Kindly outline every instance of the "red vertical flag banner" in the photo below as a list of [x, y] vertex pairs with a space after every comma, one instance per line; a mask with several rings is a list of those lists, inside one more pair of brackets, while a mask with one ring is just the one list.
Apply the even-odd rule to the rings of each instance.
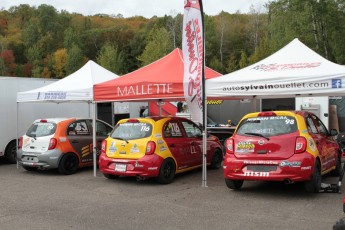
[[202, 13], [202, 0], [185, 0], [183, 24], [183, 31], [182, 46], [184, 61], [184, 95], [193, 121], [204, 124], [204, 60], [204, 39]]

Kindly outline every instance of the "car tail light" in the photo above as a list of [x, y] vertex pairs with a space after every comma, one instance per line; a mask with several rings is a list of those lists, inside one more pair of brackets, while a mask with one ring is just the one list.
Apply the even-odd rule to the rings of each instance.
[[229, 154], [233, 154], [234, 152], [234, 140], [230, 138], [228, 140], [227, 138], [226, 145], [226, 153]]
[[156, 148], [156, 143], [152, 141], [150, 141], [147, 143], [146, 150], [145, 154], [147, 155], [150, 155], [154, 153]]
[[258, 114], [259, 118], [261, 116], [276, 116], [276, 113], [272, 112], [262, 112]]
[[295, 153], [300, 153], [305, 152], [305, 151], [307, 147], [307, 142], [305, 138], [305, 137], [300, 136], [296, 138], [295, 149]]
[[101, 146], [101, 154], [105, 154], [106, 152], [107, 145], [107, 141], [105, 140], [103, 140]]
[[57, 144], [57, 139], [55, 138], [51, 138], [49, 144], [48, 150], [52, 150], [55, 149], [55, 148]]
[[22, 147], [23, 141], [23, 137], [20, 137], [18, 143], [18, 149], [21, 149]]

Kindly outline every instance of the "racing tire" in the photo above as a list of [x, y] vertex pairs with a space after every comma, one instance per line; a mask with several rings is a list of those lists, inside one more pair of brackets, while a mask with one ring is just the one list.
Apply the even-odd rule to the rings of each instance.
[[235, 180], [225, 179], [225, 182], [228, 188], [235, 190], [237, 190], [241, 189], [242, 185], [243, 187], [243, 182], [245, 181], [241, 180]]
[[337, 157], [336, 166], [336, 168], [332, 171], [331, 171], [330, 175], [335, 177], [339, 177], [341, 173], [342, 169], [341, 154], [340, 152]]
[[35, 171], [39, 168], [35, 167], [23, 166], [22, 165], [23, 169], [25, 169], [27, 171]]
[[333, 230], [344, 230], [345, 228], [345, 221], [344, 219], [340, 219], [340, 220], [336, 222], [333, 226]]
[[73, 174], [77, 171], [78, 167], [78, 159], [76, 155], [72, 153], [66, 153], [61, 159], [59, 163], [58, 170], [60, 174], [69, 175]]
[[157, 182], [161, 183], [162, 184], [167, 184], [171, 183], [174, 179], [176, 171], [176, 167], [175, 163], [172, 159], [168, 158], [163, 161], [160, 168], [158, 177], [156, 178]]
[[222, 166], [223, 156], [222, 152], [218, 149], [216, 149], [212, 157], [210, 168], [213, 169], [218, 169]]
[[310, 193], [317, 193], [320, 191], [321, 187], [321, 169], [320, 164], [318, 160], [316, 160], [314, 166], [313, 172], [311, 176], [310, 180], [306, 181], [305, 184], [305, 190]]
[[10, 142], [10, 143], [7, 147], [5, 151], [5, 158], [7, 162], [11, 164], [15, 164], [17, 161], [17, 157], [16, 142]]
[[119, 175], [107, 174], [103, 173], [104, 177], [106, 177], [108, 179], [116, 179], [120, 177]]

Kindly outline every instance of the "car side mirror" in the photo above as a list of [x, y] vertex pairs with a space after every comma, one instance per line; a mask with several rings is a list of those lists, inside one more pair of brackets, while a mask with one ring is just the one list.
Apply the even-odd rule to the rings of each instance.
[[330, 131], [330, 135], [333, 136], [334, 136], [338, 135], [338, 131], [335, 129], [331, 129]]

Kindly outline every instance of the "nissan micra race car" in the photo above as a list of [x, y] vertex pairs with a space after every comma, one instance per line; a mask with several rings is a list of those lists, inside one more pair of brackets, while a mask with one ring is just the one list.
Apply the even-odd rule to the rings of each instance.
[[[59, 172], [66, 175], [75, 173], [79, 167], [90, 166], [93, 164], [93, 158], [92, 119], [72, 118], [52, 118], [50, 119], [41, 119], [35, 120], [26, 133], [19, 141], [19, 149], [17, 153], [18, 162], [22, 167], [28, 171], [31, 171], [39, 169], [49, 169], [58, 168]], [[113, 128], [108, 124], [100, 120], [96, 120], [96, 136], [97, 142], [100, 148], [101, 141], [105, 139]]]
[[319, 118], [312, 113], [305, 111], [275, 111], [273, 112], [261, 112], [248, 114], [242, 118], [232, 137], [226, 141], [226, 152], [223, 165], [225, 181], [227, 186], [232, 189], [240, 189], [245, 180], [268, 181], [283, 181], [287, 183], [291, 183], [301, 181], [305, 181], [305, 189], [309, 192], [319, 192], [321, 185], [321, 176], [331, 171], [335, 176], [339, 176], [341, 169], [341, 152], [335, 138], [338, 132], [334, 129], [329, 132]]
[[[160, 183], [166, 184], [172, 182], [176, 173], [180, 173], [202, 166], [202, 154], [203, 144], [202, 131], [199, 126], [186, 118], [176, 117], [152, 117], [148, 118], [123, 119], [119, 121], [109, 137], [102, 143], [101, 154], [99, 160], [99, 168], [106, 178], [112, 179], [121, 176], [132, 176], [140, 180], [151, 177], [155, 177]], [[210, 134], [207, 139], [207, 164], [214, 168], [220, 168], [223, 160], [222, 146], [217, 137]]]

